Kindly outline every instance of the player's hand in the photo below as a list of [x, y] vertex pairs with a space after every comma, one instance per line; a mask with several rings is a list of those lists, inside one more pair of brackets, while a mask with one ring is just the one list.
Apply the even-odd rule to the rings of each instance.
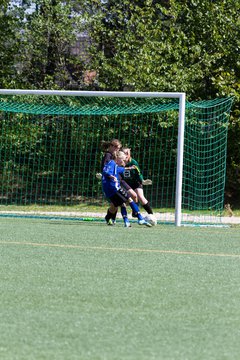
[[116, 176], [111, 175], [108, 177], [114, 181], [114, 182], [118, 182], [118, 180]]
[[144, 180], [142, 182], [143, 185], [152, 185], [152, 180], [148, 179]]
[[102, 174], [100, 173], [96, 173], [96, 178], [99, 180], [103, 179], [102, 178]]

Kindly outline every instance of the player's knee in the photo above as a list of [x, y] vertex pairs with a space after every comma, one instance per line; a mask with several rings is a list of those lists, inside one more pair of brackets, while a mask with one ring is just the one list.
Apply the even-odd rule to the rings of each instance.
[[137, 204], [138, 200], [138, 197], [136, 196], [134, 197], [133, 198], [134, 202], [136, 202]]

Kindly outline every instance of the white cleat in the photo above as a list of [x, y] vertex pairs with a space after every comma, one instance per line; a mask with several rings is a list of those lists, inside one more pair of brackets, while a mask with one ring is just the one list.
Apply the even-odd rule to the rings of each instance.
[[144, 225], [148, 227], [152, 227], [152, 225], [145, 220], [143, 218], [142, 220], [138, 220], [138, 224], [140, 225]]
[[131, 225], [129, 221], [125, 221], [124, 226], [124, 227], [128, 228], [132, 226]]

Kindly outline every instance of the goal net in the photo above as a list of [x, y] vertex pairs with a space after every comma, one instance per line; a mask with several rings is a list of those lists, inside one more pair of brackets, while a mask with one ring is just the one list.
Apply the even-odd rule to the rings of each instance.
[[102, 155], [101, 142], [117, 138], [124, 146], [132, 148], [132, 156], [139, 162], [144, 178], [152, 180], [152, 185], [144, 187], [145, 196], [155, 210], [156, 217], [160, 223], [174, 223], [178, 225], [186, 223], [220, 223], [224, 204], [224, 196], [228, 123], [232, 100], [228, 98], [197, 102], [184, 102], [183, 93], [125, 93], [53, 91], [34, 91], [0, 90], [0, 136], [1, 150], [0, 173], [0, 209], [2, 217], [9, 212], [17, 217], [18, 211], [24, 211], [25, 216], [33, 208], [35, 214], [41, 214], [41, 210], [52, 212], [60, 206], [64, 214], [80, 216], [83, 212], [90, 216], [103, 218], [108, 205], [102, 193], [101, 181], [94, 176], [101, 171], [100, 165]]

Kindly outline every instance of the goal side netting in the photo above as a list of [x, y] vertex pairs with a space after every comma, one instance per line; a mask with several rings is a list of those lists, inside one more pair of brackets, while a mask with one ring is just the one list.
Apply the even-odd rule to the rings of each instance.
[[[123, 145], [132, 149], [132, 156], [139, 162], [144, 178], [152, 180], [152, 185], [144, 187], [145, 196], [155, 210], [156, 216], [160, 223], [176, 223], [176, 216], [180, 217], [180, 223], [216, 224], [220, 222], [224, 204], [224, 197], [228, 122], [232, 102], [232, 98], [226, 98], [197, 102], [186, 102], [185, 110], [185, 125], [179, 132], [179, 124], [181, 105], [178, 96], [165, 94], [160, 96], [154, 93], [120, 94], [112, 96], [108, 93], [89, 94], [78, 92], [73, 94], [50, 91], [46, 94], [35, 92], [20, 93], [3, 90], [0, 94], [0, 138], [1, 150], [0, 173], [0, 214], [19, 214], [22, 210], [26, 214], [33, 209], [34, 213], [53, 212], [55, 208], [77, 216], [87, 209], [87, 213], [99, 213], [99, 217], [105, 214], [108, 204], [102, 193], [101, 182], [94, 176], [101, 171], [100, 167], [102, 154], [101, 143], [115, 138], [119, 139]], [[178, 155], [182, 146], [182, 157]], [[180, 142], [179, 133], [182, 138]]]

